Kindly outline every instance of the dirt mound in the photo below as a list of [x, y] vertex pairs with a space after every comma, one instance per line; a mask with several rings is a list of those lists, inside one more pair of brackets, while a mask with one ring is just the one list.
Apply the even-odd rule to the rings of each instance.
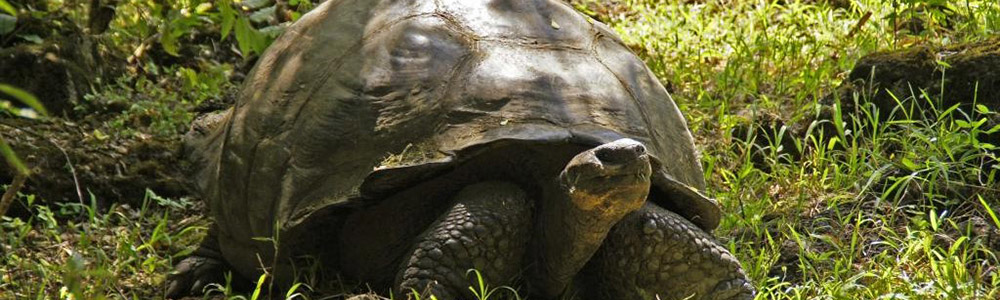
[[[94, 78], [89, 72], [94, 69], [94, 59], [78, 49], [75, 42], [58, 43], [47, 42], [42, 44], [23, 44], [10, 48], [0, 50], [0, 82], [21, 88], [35, 95], [49, 111], [56, 115], [64, 115], [71, 112], [75, 104], [81, 102], [83, 95], [89, 92]], [[9, 98], [4, 95], [0, 92], [0, 98]]]
[[[871, 54], [860, 59], [850, 73], [847, 82], [825, 100], [826, 104], [832, 105], [834, 98], [840, 96], [845, 112], [858, 113], [851, 95], [860, 95], [859, 104], [872, 103], [878, 110], [880, 120], [899, 119], [908, 114], [913, 118], [931, 118], [957, 104], [959, 113], [963, 113], [971, 119], [987, 116], [994, 125], [998, 120], [996, 115], [984, 115], [977, 111], [975, 105], [982, 105], [992, 111], [1000, 110], [1000, 37], [986, 41], [948, 46], [923, 46]], [[998, 136], [992, 136], [992, 140], [998, 140]]]

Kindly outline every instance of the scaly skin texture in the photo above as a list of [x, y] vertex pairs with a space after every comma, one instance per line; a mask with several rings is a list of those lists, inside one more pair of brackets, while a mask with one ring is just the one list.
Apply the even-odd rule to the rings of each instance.
[[473, 269], [480, 271], [491, 285], [506, 284], [520, 271], [531, 228], [531, 203], [522, 189], [511, 183], [494, 181], [470, 185], [457, 194], [455, 206], [419, 237], [415, 248], [397, 277], [397, 285], [401, 295], [415, 290], [426, 295], [421, 298], [429, 298], [426, 292], [436, 295], [440, 299], [473, 299], [474, 295], [465, 287], [476, 286], [474, 282], [470, 282], [468, 270]]
[[737, 260], [710, 236], [682, 217], [648, 202], [642, 209], [627, 216], [612, 229], [601, 248], [594, 256], [584, 271], [583, 277], [587, 283], [583, 288], [584, 294], [597, 295], [596, 299], [688, 299], [718, 300], [727, 299], [753, 299], [754, 292]]

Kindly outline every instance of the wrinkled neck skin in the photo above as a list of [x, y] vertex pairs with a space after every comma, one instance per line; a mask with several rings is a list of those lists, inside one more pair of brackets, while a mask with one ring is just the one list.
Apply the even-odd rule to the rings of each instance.
[[600, 247], [611, 228], [627, 214], [640, 208], [645, 201], [650, 185], [647, 177], [630, 179], [626, 184], [611, 184], [604, 182], [606, 188], [593, 188], [593, 183], [586, 186], [577, 186], [560, 183], [547, 188], [545, 200], [543, 201], [537, 225], [542, 227], [536, 232], [537, 262], [533, 280], [536, 285], [536, 290], [546, 299], [553, 299], [561, 295], [574, 277]]

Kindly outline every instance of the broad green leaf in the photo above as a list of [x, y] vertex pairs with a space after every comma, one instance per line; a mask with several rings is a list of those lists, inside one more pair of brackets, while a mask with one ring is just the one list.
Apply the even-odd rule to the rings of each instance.
[[235, 28], [235, 32], [239, 48], [244, 57], [248, 57], [256, 53], [261, 53], [267, 46], [267, 38], [259, 31], [252, 27], [248, 19], [244, 17], [240, 17], [236, 22]]
[[5, 0], [0, 0], [0, 10], [2, 10], [8, 13], [12, 16], [16, 16], [18, 14], [17, 13], [16, 9]]
[[244, 7], [249, 10], [255, 10], [271, 5], [273, 5], [275, 1], [273, 0], [245, 0], [241, 2], [243, 7]]
[[276, 38], [284, 31], [285, 27], [280, 25], [273, 25], [271, 26], [267, 26], [259, 29], [258, 31], [264, 38], [264, 48], [260, 49], [260, 51], [263, 51], [268, 43], [268, 41]]
[[959, 105], [960, 104], [955, 104], [947, 109], [943, 112], [939, 114], [938, 119], [939, 121], [949, 116], [951, 116], [952, 112], [958, 109]]
[[258, 10], [250, 14], [249, 18], [252, 23], [258, 24], [265, 23], [270, 23], [275, 17], [276, 6], [271, 6], [266, 8]]
[[165, 51], [169, 54], [173, 56], [179, 56], [179, 47], [177, 38], [180, 34], [184, 33], [178, 29], [184, 25], [178, 23], [180, 19], [174, 19], [174, 20], [165, 24], [165, 26], [160, 33], [160, 41], [161, 45]]
[[27, 41], [37, 44], [41, 44], [45, 41], [39, 36], [34, 34], [29, 34], [27, 35], [18, 35], [18, 36]]
[[225, 39], [229, 34], [233, 27], [235, 19], [236, 14], [231, 5], [231, 1], [224, 0], [217, 5], [219, 9], [221, 16], [222, 20], [221, 27], [221, 39]]
[[971, 124], [971, 128], [979, 128], [989, 120], [985, 118], [983, 118], [979, 120], [972, 123]]
[[997, 124], [985, 132], [985, 133], [990, 134], [996, 133], [996, 132], [1000, 131], [1000, 124]]
[[237, 40], [237, 44], [239, 48], [241, 53], [244, 57], [248, 57], [253, 48], [251, 45], [253, 37], [251, 31], [254, 29], [250, 27], [249, 21], [245, 18], [241, 17], [236, 21], [235, 28], [235, 35]]
[[27, 105], [39, 113], [45, 116], [48, 116], [48, 112], [37, 98], [28, 92], [12, 86], [4, 84], [0, 84], [0, 92], [2, 92], [13, 97], [17, 100]]

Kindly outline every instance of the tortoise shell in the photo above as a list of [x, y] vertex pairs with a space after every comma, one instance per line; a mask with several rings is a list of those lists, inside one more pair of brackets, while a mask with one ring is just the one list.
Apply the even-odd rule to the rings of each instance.
[[216, 130], [199, 142], [203, 168], [196, 179], [218, 228], [221, 251], [242, 274], [253, 274], [260, 262], [273, 257], [275, 249], [294, 248], [318, 239], [307, 224], [313, 220], [383, 200], [385, 196], [437, 174], [476, 155], [477, 149], [511, 141], [537, 143], [572, 143], [594, 146], [628, 136], [645, 144], [654, 161], [653, 192], [665, 195], [657, 203], [687, 218], [707, 231], [717, 227], [720, 215], [716, 202], [699, 194], [706, 184], [685, 120], [665, 89], [637, 56], [606, 26], [581, 14], [562, 1], [530, 0], [464, 1], [460, 0], [329, 0], [289, 27], [264, 53], [242, 86], [237, 102]]

